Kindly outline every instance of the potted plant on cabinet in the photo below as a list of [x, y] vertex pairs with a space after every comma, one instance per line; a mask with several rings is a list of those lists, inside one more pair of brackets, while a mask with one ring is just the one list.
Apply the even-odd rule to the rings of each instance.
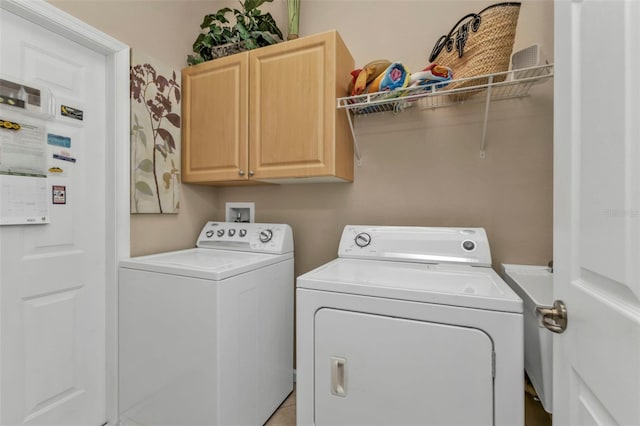
[[[212, 14], [205, 15], [204, 19], [200, 27], [204, 30], [197, 38], [193, 45], [194, 55], [188, 55], [187, 61], [188, 65], [195, 65], [210, 60], [247, 50], [282, 42], [282, 34], [271, 14], [267, 13], [264, 14], [257, 8], [266, 2], [270, 2], [274, 0], [246, 0], [241, 2], [242, 10], [237, 9], [223, 8]], [[235, 17], [235, 22], [232, 26], [227, 16], [231, 11]]]

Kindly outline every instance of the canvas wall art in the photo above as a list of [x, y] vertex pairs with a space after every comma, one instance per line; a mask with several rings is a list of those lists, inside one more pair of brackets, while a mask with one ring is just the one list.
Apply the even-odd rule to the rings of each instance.
[[180, 205], [180, 177], [181, 79], [180, 72], [164, 65], [153, 59], [134, 51], [131, 58], [130, 77], [131, 117], [131, 213], [177, 213]]

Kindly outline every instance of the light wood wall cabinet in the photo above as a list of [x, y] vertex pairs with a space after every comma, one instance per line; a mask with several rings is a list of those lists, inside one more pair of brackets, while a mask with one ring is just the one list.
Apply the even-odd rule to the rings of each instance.
[[218, 185], [228, 184], [353, 181], [353, 142], [346, 114], [336, 108], [337, 98], [345, 96], [354, 60], [336, 31], [330, 31], [226, 57], [187, 68], [182, 71], [183, 98], [182, 155], [182, 182]]

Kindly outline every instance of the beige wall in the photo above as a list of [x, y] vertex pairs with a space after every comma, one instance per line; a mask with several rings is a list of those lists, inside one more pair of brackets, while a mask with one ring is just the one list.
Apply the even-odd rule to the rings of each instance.
[[[380, 224], [438, 226], [472, 226], [485, 227], [490, 238], [494, 267], [502, 263], [546, 264], [552, 257], [552, 126], [553, 114], [552, 83], [533, 88], [530, 98], [492, 104], [487, 132], [487, 155], [485, 159], [478, 157], [484, 109], [478, 104], [424, 112], [407, 111], [399, 115], [387, 114], [356, 119], [356, 131], [363, 159], [362, 166], [356, 167], [354, 184], [308, 184], [271, 187], [222, 188], [217, 195], [220, 208], [229, 201], [255, 201], [257, 221], [290, 223], [293, 227], [296, 247], [296, 275], [301, 274], [335, 257], [340, 234], [344, 224]], [[378, 58], [403, 61], [410, 70], [419, 70], [428, 64], [428, 57], [436, 40], [467, 13], [480, 10], [496, 1], [357, 1], [301, 0], [300, 34], [306, 35], [333, 28], [338, 29], [359, 66]], [[522, 4], [515, 49], [520, 49], [539, 41], [551, 61], [553, 53], [553, 1], [529, 1]], [[223, 219], [221, 208], [217, 219]]]
[[[296, 275], [300, 274], [335, 257], [340, 234], [344, 224], [383, 224], [441, 226], [481, 226], [486, 228], [491, 242], [494, 267], [503, 262], [545, 264], [552, 256], [552, 82], [535, 88], [529, 98], [492, 104], [487, 132], [487, 158], [480, 159], [479, 150], [483, 113], [481, 106], [472, 104], [432, 111], [409, 111], [396, 116], [389, 114], [366, 117], [356, 120], [356, 131], [363, 159], [363, 165], [356, 168], [354, 184], [308, 184], [220, 189], [183, 185], [179, 215], [132, 215], [132, 255], [190, 247], [202, 224], [209, 219], [223, 220], [225, 201], [255, 201], [257, 221], [290, 223], [293, 227], [296, 247]], [[435, 41], [461, 17], [497, 1], [302, 0], [300, 30], [302, 36], [333, 28], [338, 29], [359, 66], [374, 59], [402, 60], [413, 71], [424, 68]], [[52, 3], [137, 49], [177, 67], [183, 66], [203, 15], [225, 6], [238, 7], [237, 1], [127, 1], [51, 0]], [[515, 48], [519, 49], [539, 41], [549, 60], [553, 58], [553, 1], [524, 1], [521, 11]], [[276, 0], [262, 8], [271, 12], [286, 36], [286, 0]]]

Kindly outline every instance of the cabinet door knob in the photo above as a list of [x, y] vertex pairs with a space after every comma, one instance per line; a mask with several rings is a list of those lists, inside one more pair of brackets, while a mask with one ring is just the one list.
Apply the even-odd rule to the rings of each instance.
[[249, 176], [254, 176], [254, 171], [250, 170], [249, 172]]
[[245, 174], [244, 170], [239, 170], [238, 174], [240, 175], [238, 176], [244, 176]]

